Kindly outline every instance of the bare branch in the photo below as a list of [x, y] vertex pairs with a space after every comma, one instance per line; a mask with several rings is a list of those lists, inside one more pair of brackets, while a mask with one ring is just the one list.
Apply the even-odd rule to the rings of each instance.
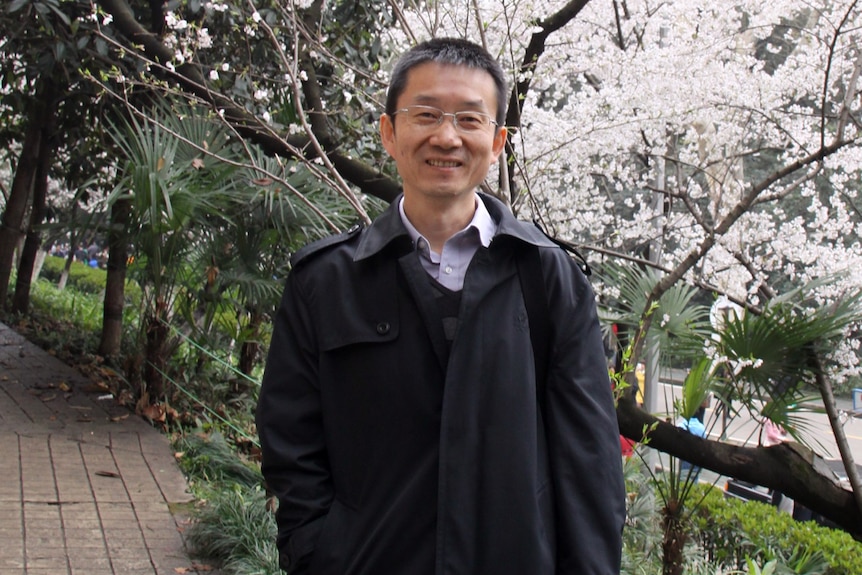
[[[317, 156], [308, 146], [308, 138], [294, 137], [287, 140], [276, 136], [272, 131], [262, 128], [260, 121], [225, 95], [209, 90], [197, 66], [188, 63], [177, 67], [175, 71], [165, 70], [167, 76], [189, 94], [193, 95], [210, 104], [214, 109], [222, 111], [225, 119], [234, 126], [238, 133], [258, 145], [267, 153], [287, 157], [311, 159]], [[391, 202], [400, 192], [401, 184], [365, 163], [345, 155], [336, 150], [325, 150], [328, 158], [341, 176], [358, 187], [364, 193]], [[112, 15], [117, 29], [131, 42], [140, 46], [142, 50], [141, 56], [146, 55], [156, 64], [167, 64], [173, 59], [173, 53], [156, 36], [142, 27], [137, 21], [133, 12], [125, 0], [99, 0], [101, 6]], [[297, 156], [296, 150], [302, 150], [303, 154]]]

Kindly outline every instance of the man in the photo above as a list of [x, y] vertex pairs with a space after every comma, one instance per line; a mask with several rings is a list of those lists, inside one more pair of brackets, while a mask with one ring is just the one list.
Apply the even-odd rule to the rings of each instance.
[[[518, 222], [499, 201], [475, 191], [504, 148], [505, 79], [499, 66], [482, 47], [458, 39], [436, 39], [414, 47], [395, 65], [379, 134], [403, 181], [403, 194], [371, 226], [313, 243], [296, 254], [277, 316], [257, 411], [264, 477], [278, 500], [278, 542], [282, 567], [293, 573], [317, 575], [607, 575], [619, 573], [624, 500], [618, 432], [593, 295], [585, 277], [569, 257], [532, 226]], [[524, 280], [545, 289], [550, 343], [545, 381], [537, 384], [528, 313], [518, 271], [520, 258], [538, 253], [543, 277]]]

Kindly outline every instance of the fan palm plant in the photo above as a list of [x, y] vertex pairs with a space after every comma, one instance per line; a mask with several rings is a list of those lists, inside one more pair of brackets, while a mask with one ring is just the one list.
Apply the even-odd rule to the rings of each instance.
[[346, 227], [356, 216], [350, 205], [303, 170], [296, 170], [292, 164], [250, 148], [246, 165], [239, 168], [234, 176], [238, 193], [231, 198], [231, 219], [218, 229], [209, 228], [206, 241], [199, 242], [193, 256], [201, 268], [207, 270], [205, 287], [196, 302], [198, 319], [189, 317], [189, 323], [197, 327], [196, 336], [205, 340], [213, 336], [213, 326], [239, 344], [238, 368], [242, 374], [250, 375], [260, 355], [259, 351], [266, 338], [262, 332], [278, 304], [284, 280], [288, 272], [290, 254], [309, 241]]
[[818, 297], [818, 288], [839, 282], [839, 277], [827, 277], [813, 281], [769, 302], [760, 313], [745, 312], [729, 320], [718, 336], [716, 362], [724, 365], [721, 392], [740, 401], [756, 420], [769, 420], [784, 427], [797, 442], [809, 446], [806, 421], [801, 415], [805, 410], [806, 399], [819, 394], [823, 408], [827, 415], [858, 506], [862, 511], [862, 487], [835, 404], [835, 399], [829, 375], [828, 358], [839, 340], [862, 324], [862, 290], [855, 289], [833, 299], [831, 305], [823, 306]]
[[182, 287], [202, 271], [188, 266], [188, 255], [204, 235], [202, 231], [230, 220], [231, 199], [236, 195], [235, 166], [223, 159], [233, 155], [228, 132], [204, 112], [187, 106], [173, 108], [165, 101], [154, 106], [151, 116], [147, 120], [132, 116], [126, 122], [111, 126], [109, 133], [123, 154], [118, 184], [108, 199], [109, 205], [123, 200], [130, 204], [129, 234], [134, 262], [131, 271], [143, 289], [142, 334], [144, 344], [143, 379], [140, 391], [142, 397], [156, 401], [163, 397], [165, 364], [170, 352], [168, 323], [174, 312], [176, 298]]

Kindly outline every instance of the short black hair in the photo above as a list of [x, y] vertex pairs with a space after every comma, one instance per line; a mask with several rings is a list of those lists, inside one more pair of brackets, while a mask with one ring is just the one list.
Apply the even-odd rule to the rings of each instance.
[[415, 46], [399, 58], [392, 73], [386, 99], [386, 113], [391, 116], [395, 113], [399, 97], [405, 89], [409, 72], [419, 65], [431, 62], [446, 65], [463, 66], [483, 70], [490, 74], [495, 84], [497, 101], [496, 119], [498, 126], [504, 125], [506, 112], [507, 92], [505, 76], [498, 62], [481, 46], [465, 39], [444, 37], [427, 40]]

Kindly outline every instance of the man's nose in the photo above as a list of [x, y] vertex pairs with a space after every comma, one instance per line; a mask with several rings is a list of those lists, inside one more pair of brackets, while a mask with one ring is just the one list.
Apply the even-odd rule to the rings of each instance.
[[451, 142], [461, 143], [461, 134], [457, 126], [455, 115], [451, 113], [447, 113], [442, 116], [441, 122], [434, 128], [433, 134], [435, 138], [448, 143]]

